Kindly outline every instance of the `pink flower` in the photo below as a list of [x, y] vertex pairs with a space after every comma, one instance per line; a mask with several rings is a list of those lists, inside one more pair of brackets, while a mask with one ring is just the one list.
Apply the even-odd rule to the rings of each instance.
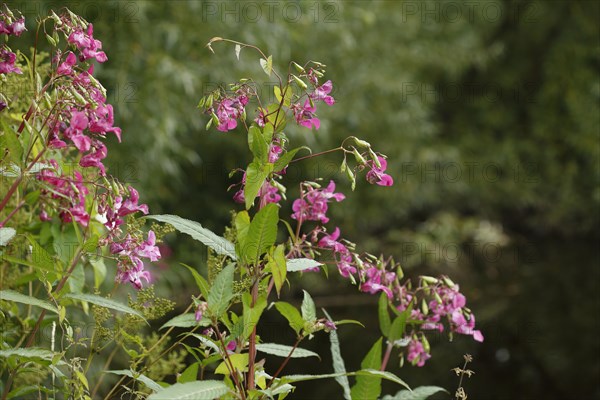
[[70, 75], [74, 72], [73, 71], [72, 67], [76, 64], [77, 60], [75, 54], [71, 52], [69, 52], [64, 62], [60, 64], [58, 68], [57, 69], [57, 74], [60, 75]]
[[126, 269], [121, 266], [118, 270], [115, 280], [120, 283], [130, 283], [138, 290], [142, 288], [143, 286], [141, 279], [145, 279], [148, 284], [151, 278], [150, 273], [143, 268], [143, 263], [138, 259], [139, 263], [135, 263]]
[[387, 168], [387, 162], [385, 158], [378, 156], [378, 160], [381, 166], [382, 167], [378, 167], [373, 161], [369, 161], [368, 163], [371, 169], [366, 176], [367, 181], [372, 184], [376, 184], [382, 186], [393, 186], [393, 179], [390, 175], [383, 173]]
[[121, 141], [121, 129], [117, 127], [113, 127], [114, 121], [113, 109], [112, 105], [108, 104], [109, 105], [100, 104], [94, 111], [93, 109], [92, 117], [89, 128], [90, 132], [101, 133], [103, 136], [107, 132], [111, 132], [115, 134], [119, 142]]
[[432, 356], [425, 350], [424, 344], [415, 337], [412, 337], [410, 342], [408, 346], [408, 353], [407, 360], [413, 364], [420, 367], [424, 366], [425, 362]]
[[332, 84], [331, 80], [327, 80], [322, 86], [316, 88], [314, 92], [310, 96], [314, 101], [322, 100], [327, 104], [331, 106], [336, 102], [333, 97], [329, 95], [332, 89]]
[[92, 140], [91, 151], [85, 155], [80, 159], [79, 165], [83, 167], [97, 167], [100, 171], [100, 175], [105, 176], [105, 168], [102, 161], [107, 155], [107, 150], [105, 145], [101, 142], [97, 140]]
[[89, 24], [85, 33], [79, 27], [69, 35], [68, 42], [75, 45], [80, 52], [80, 60], [83, 61], [92, 58], [101, 63], [107, 61], [107, 57], [105, 53], [101, 51], [102, 45], [100, 41], [93, 38], [93, 25]]
[[290, 107], [293, 113], [295, 118], [298, 125], [310, 128], [314, 127], [317, 131], [320, 127], [320, 120], [314, 116], [315, 110], [316, 112], [316, 107], [311, 105], [310, 99], [307, 99], [302, 107], [298, 102], [294, 104]]
[[241, 95], [236, 98], [226, 98], [217, 104], [217, 107], [215, 112], [219, 122], [217, 128], [219, 131], [226, 132], [234, 129], [237, 127], [237, 123], [236, 119], [240, 118], [244, 113], [245, 106], [248, 102], [248, 97]]
[[[277, 187], [273, 186], [270, 181], [265, 181], [261, 187], [258, 194], [260, 198], [259, 209], [270, 203], [274, 203], [277, 204], [282, 198]], [[235, 196], [234, 199], [235, 201]]]
[[325, 215], [328, 209], [328, 203], [332, 198], [338, 202], [341, 201], [346, 197], [341, 193], [334, 193], [335, 189], [335, 182], [331, 180], [326, 189], [316, 189], [309, 186], [307, 191], [302, 193], [302, 197], [294, 201], [292, 205], [293, 212], [292, 218], [305, 221], [310, 220], [315, 221], [319, 221], [326, 224], [330, 219]]
[[157, 261], [160, 259], [161, 255], [159, 248], [155, 244], [156, 239], [155, 234], [151, 229], [148, 233], [148, 239], [142, 243], [136, 250], [136, 254], [142, 257], [148, 258], [151, 261]]
[[12, 73], [23, 74], [19, 67], [15, 66], [16, 58], [16, 54], [3, 47], [0, 53], [0, 74], [7, 74]]

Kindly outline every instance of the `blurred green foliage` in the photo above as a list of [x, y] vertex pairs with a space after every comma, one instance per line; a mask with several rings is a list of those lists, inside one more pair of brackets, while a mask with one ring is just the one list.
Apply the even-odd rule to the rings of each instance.
[[[203, 130], [207, 119], [195, 107], [203, 93], [243, 77], [263, 78], [257, 58], [244, 49], [238, 62], [231, 47], [216, 44], [212, 55], [205, 46], [211, 37], [222, 36], [257, 45], [273, 56], [275, 67], [286, 68], [290, 59], [302, 64], [312, 58], [327, 64], [337, 104], [321, 111], [322, 130], [290, 129], [290, 137], [299, 145], [308, 142], [316, 151], [334, 147], [350, 134], [366, 139], [389, 157], [389, 171], [397, 181], [392, 190], [360, 183], [355, 193], [343, 182], [348, 199], [331, 211], [344, 236], [371, 252], [385, 252], [401, 262], [409, 274], [442, 271], [460, 283], [487, 337], [483, 346], [459, 339], [457, 345], [448, 345], [444, 338], [435, 339], [434, 360], [424, 369], [405, 368], [399, 374], [412, 384], [437, 384], [453, 390], [458, 381], [448, 371], [462, 362], [462, 352], [474, 353], [476, 375], [465, 385], [470, 397], [485, 399], [535, 399], [600, 398], [597, 378], [600, 373], [598, 262], [600, 191], [600, 98], [598, 26], [600, 7], [597, 1], [309, 1], [233, 2], [199, 1], [7, 2], [31, 18], [41, 11], [64, 4], [94, 23], [95, 33], [103, 42], [110, 61], [96, 69], [116, 110], [117, 124], [123, 128], [123, 144], [109, 147], [111, 171], [137, 186], [154, 213], [168, 212], [193, 219], [218, 232], [229, 222], [232, 192], [227, 193], [229, 170], [247, 165], [239, 134]], [[354, 367], [377, 337], [377, 323], [372, 318], [373, 305], [340, 305], [330, 293], [355, 293], [332, 277], [326, 282], [304, 277], [322, 295], [321, 302], [341, 316], [364, 320], [367, 329], [340, 330], [341, 340], [354, 340], [357, 345], [343, 353]], [[288, 174], [290, 188], [297, 185], [300, 175], [345, 181], [336, 171], [341, 160], [335, 157], [307, 163]], [[177, 261], [201, 263], [188, 242], [172, 243], [175, 253], [164, 280], [177, 287]], [[295, 398], [338, 396], [334, 383], [331, 387], [300, 387]], [[323, 372], [331, 367], [324, 359]]]

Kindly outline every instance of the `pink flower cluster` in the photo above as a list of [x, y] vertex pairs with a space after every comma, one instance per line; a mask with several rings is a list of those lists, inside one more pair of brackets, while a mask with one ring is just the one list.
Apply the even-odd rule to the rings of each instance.
[[326, 215], [328, 208], [328, 204], [332, 199], [338, 202], [342, 201], [346, 197], [341, 193], [334, 193], [335, 189], [335, 182], [332, 180], [326, 188], [316, 188], [312, 185], [306, 184], [302, 184], [301, 197], [293, 202], [292, 208], [294, 212], [291, 218], [301, 221], [319, 221], [322, 223], [326, 223], [330, 220]]
[[[15, 36], [19, 36], [26, 30], [24, 17], [16, 18], [12, 12], [5, 6], [0, 11], [0, 35]], [[0, 47], [0, 74], [8, 74], [13, 73], [22, 74], [20, 68], [15, 65], [16, 59], [16, 54], [11, 51], [5, 44]], [[3, 108], [7, 107], [5, 104]]]
[[[310, 128], [314, 127], [317, 131], [320, 127], [320, 120], [315, 116], [316, 108], [316, 101], [322, 101], [331, 106], [336, 102], [333, 97], [329, 95], [333, 87], [330, 79], [322, 85], [315, 88], [313, 92], [308, 94], [308, 97], [302, 105], [300, 102], [292, 104], [290, 108], [298, 125]], [[316, 76], [309, 73], [309, 80], [312, 75], [315, 78], [310, 80], [316, 85], [317, 83]]]
[[380, 156], [376, 156], [379, 162], [379, 167], [374, 161], [370, 160], [367, 163], [370, 169], [367, 173], [366, 176], [367, 181], [372, 184], [376, 184], [380, 186], [392, 186], [394, 182], [392, 177], [385, 173], [387, 167], [387, 163], [386, 159]]
[[151, 229], [148, 233], [147, 240], [142, 241], [137, 237], [132, 236], [128, 234], [125, 239], [119, 242], [112, 242], [110, 245], [110, 252], [120, 257], [117, 264], [118, 270], [115, 280], [121, 283], [129, 282], [138, 290], [142, 288], [142, 278], [148, 283], [151, 278], [150, 273], [144, 269], [144, 264], [141, 258], [147, 258], [151, 261], [158, 261], [161, 256], [159, 248], [156, 245], [156, 238], [154, 233]]
[[215, 114], [218, 120], [217, 130], [225, 132], [235, 129], [237, 126], [237, 119], [241, 118], [245, 113], [245, 107], [249, 100], [248, 96], [242, 92], [233, 97], [226, 97], [214, 103], [214, 108], [209, 111], [216, 113]]
[[151, 277], [149, 272], [145, 270], [142, 258], [146, 258], [153, 262], [161, 259], [161, 254], [156, 242], [156, 235], [151, 229], [148, 233], [147, 239], [143, 240], [140, 233], [134, 234], [127, 233], [122, 239], [123, 233], [121, 227], [124, 223], [124, 217], [137, 212], [148, 214], [148, 207], [144, 204], [139, 204], [139, 194], [131, 185], [128, 189], [129, 196], [125, 197], [120, 194], [110, 194], [106, 193], [100, 198], [98, 209], [98, 219], [102, 222], [109, 232], [105, 241], [109, 246], [110, 252], [118, 257], [117, 266], [118, 270], [115, 280], [120, 283], [131, 283], [137, 290], [142, 287], [142, 279], [150, 282]]
[[[42, 196], [50, 198], [55, 208], [59, 210], [59, 216], [64, 223], [69, 223], [74, 220], [82, 226], [87, 226], [89, 222], [90, 217], [85, 208], [85, 197], [89, 192], [88, 188], [84, 184], [82, 176], [79, 172], [75, 171], [73, 177], [68, 177], [63, 174], [57, 174], [59, 167], [55, 159], [49, 160], [51, 168], [43, 168], [37, 176], [40, 181], [44, 181], [48, 184], [48, 188], [42, 190]], [[51, 219], [44, 207], [39, 215], [42, 220], [47, 221]]]
[[85, 32], [80, 27], [76, 27], [71, 33], [68, 38], [68, 42], [76, 46], [80, 53], [79, 60], [82, 61], [92, 58], [101, 63], [107, 61], [107, 56], [102, 50], [102, 43], [98, 40], [93, 38], [93, 25], [89, 24]]

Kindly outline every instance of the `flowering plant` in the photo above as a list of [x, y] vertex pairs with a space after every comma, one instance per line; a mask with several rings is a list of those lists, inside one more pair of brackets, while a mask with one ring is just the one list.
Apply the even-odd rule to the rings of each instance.
[[[233, 44], [237, 58], [245, 48], [256, 52], [265, 75], [276, 77], [273, 102], [266, 102], [258, 94], [260, 84], [247, 78], [204, 95], [198, 107], [209, 116], [207, 126], [222, 132], [244, 131], [252, 159], [243, 172], [232, 199], [243, 205], [222, 237], [194, 222], [172, 215], [149, 215], [148, 206], [139, 203], [138, 191], [109, 176], [103, 162], [108, 153], [104, 140], [109, 132], [121, 140], [121, 130], [114, 126], [114, 108], [106, 102], [106, 91], [93, 75], [93, 62], [104, 63], [108, 59], [90, 24], [68, 10], [39, 20], [36, 36], [44, 35], [53, 49], [49, 62], [43, 62], [47, 55], [34, 49], [31, 59], [3, 44], [0, 71], [3, 84], [15, 88], [21, 80], [34, 79], [34, 92], [24, 96], [0, 94], [2, 200], [0, 230], [3, 279], [0, 301], [6, 337], [0, 345], [0, 369], [3, 400], [36, 391], [55, 396], [61, 391], [79, 398], [94, 398], [106, 374], [122, 376], [106, 395], [107, 399], [122, 391], [150, 399], [204, 398], [281, 399], [294, 390], [294, 382], [335, 377], [347, 399], [379, 398], [382, 378], [410, 389], [404, 381], [386, 370], [393, 350], [398, 349], [399, 359], [421, 367], [431, 357], [426, 332], [432, 330], [472, 336], [477, 341], [484, 340], [458, 286], [447, 277], [420, 276], [415, 282], [405, 278], [401, 267], [390, 258], [361, 252], [328, 217], [329, 207], [346, 199], [334, 181], [301, 181], [298, 195], [287, 208], [286, 173], [290, 163], [341, 152], [340, 172], [348, 176], [353, 190], [361, 173], [367, 183], [385, 187], [393, 185], [385, 155], [375, 151], [368, 142], [351, 136], [338, 147], [314, 155], [306, 146], [294, 147], [285, 130], [289, 123], [311, 131], [320, 129], [318, 107], [335, 105], [332, 80], [324, 80], [326, 66], [318, 62], [290, 63], [284, 75], [273, 66], [273, 59], [256, 46], [216, 37], [207, 44], [211, 52], [216, 42]], [[341, 355], [336, 331], [341, 325], [361, 322], [333, 319], [324, 309], [321, 316], [310, 294], [306, 291], [300, 308], [278, 299], [290, 275], [326, 272], [331, 265], [362, 292], [379, 296], [378, 311], [382, 336], [367, 354], [359, 371], [347, 372]], [[154, 297], [146, 264], [160, 259], [159, 241], [175, 229], [209, 246], [208, 278], [188, 266], [198, 289], [184, 313], [163, 324], [166, 334], [145, 336], [137, 333], [146, 321], [159, 319], [174, 307], [171, 301]], [[319, 356], [299, 346], [321, 332], [330, 334], [334, 372], [324, 375], [282, 375], [291, 358]], [[287, 320], [296, 337], [294, 344], [263, 343], [257, 331], [263, 313], [272, 307]], [[115, 282], [132, 286], [138, 293], [127, 305], [112, 298], [117, 285], [106, 295], [100, 294], [108, 272], [104, 260], [111, 260], [116, 264]], [[18, 36], [25, 30], [25, 20], [4, 6], [0, 15], [0, 36]], [[92, 338], [80, 338], [72, 331], [72, 319], [91, 308], [95, 324]], [[13, 385], [34, 367], [55, 383], [52, 387]], [[106, 370], [119, 348], [129, 356], [129, 370]], [[53, 328], [49, 347], [37, 346], [36, 333], [48, 322]], [[92, 369], [93, 355], [111, 347], [103, 372]], [[189, 330], [170, 347], [165, 344], [176, 327]], [[259, 353], [284, 358], [278, 366], [268, 365]], [[58, 347], [55, 342], [56, 326], [64, 333]], [[156, 221], [145, 234], [143, 227], [147, 219]], [[189, 365], [181, 365], [188, 354], [197, 361]], [[88, 350], [86, 366], [81, 364], [83, 349]], [[177, 371], [176, 384], [167, 383]], [[349, 377], [357, 378], [351, 387]]]

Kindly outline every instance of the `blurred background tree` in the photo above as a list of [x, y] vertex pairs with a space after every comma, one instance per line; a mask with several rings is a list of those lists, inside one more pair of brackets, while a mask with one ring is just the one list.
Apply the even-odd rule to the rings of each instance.
[[[318, 132], [289, 128], [290, 137], [300, 145], [306, 141], [318, 151], [336, 146], [348, 135], [360, 136], [389, 156], [389, 170], [397, 182], [391, 190], [360, 183], [354, 194], [337, 170], [340, 160], [336, 158], [303, 164], [287, 176], [292, 189], [302, 175], [337, 180], [348, 196], [332, 213], [344, 236], [371, 252], [393, 255], [410, 275], [446, 273], [460, 283], [486, 337], [483, 346], [462, 337], [449, 344], [444, 336], [433, 338], [433, 358], [425, 368], [404, 367], [397, 373], [411, 384], [438, 384], [453, 391], [458, 381], [449, 370], [461, 363], [463, 352], [474, 354], [476, 375], [466, 383], [467, 394], [477, 399], [600, 399], [599, 279], [600, 199], [600, 51], [598, 30], [600, 3], [596, 1], [269, 1], [265, 2], [195, 1], [113, 1], [47, 2], [8, 1], [28, 18], [65, 5], [94, 23], [95, 35], [102, 40], [110, 61], [98, 67], [98, 75], [108, 89], [124, 139], [122, 145], [110, 147], [111, 173], [135, 184], [154, 213], [173, 213], [198, 221], [219, 233], [228, 222], [233, 204], [227, 176], [231, 169], [245, 165], [243, 143], [234, 132], [225, 134], [203, 129], [208, 119], [195, 108], [201, 94], [243, 77], [262, 77], [256, 57], [244, 49], [238, 62], [232, 49], [217, 43], [214, 56], [204, 46], [212, 36], [222, 36], [254, 44], [273, 56], [277, 68], [286, 68], [290, 59], [302, 64], [312, 58], [328, 65], [328, 78], [333, 79], [336, 106], [321, 111], [322, 127]], [[307, 275], [299, 282], [310, 287], [317, 303], [337, 317], [357, 317], [366, 327], [339, 330], [349, 369], [355, 368], [379, 333], [372, 311], [375, 300], [332, 276], [326, 281]], [[183, 261], [203, 268], [203, 252], [180, 236], [171, 242], [171, 262], [156, 269], [157, 289], [184, 302], [194, 288], [180, 285], [188, 278], [177, 263]], [[331, 381], [320, 386], [299, 386], [293, 398], [337, 398], [340, 389]], [[282, 322], [274, 319], [262, 336], [281, 334]], [[326, 338], [314, 340], [324, 354], [328, 352]], [[326, 373], [331, 368], [326, 357], [316, 369]]]

